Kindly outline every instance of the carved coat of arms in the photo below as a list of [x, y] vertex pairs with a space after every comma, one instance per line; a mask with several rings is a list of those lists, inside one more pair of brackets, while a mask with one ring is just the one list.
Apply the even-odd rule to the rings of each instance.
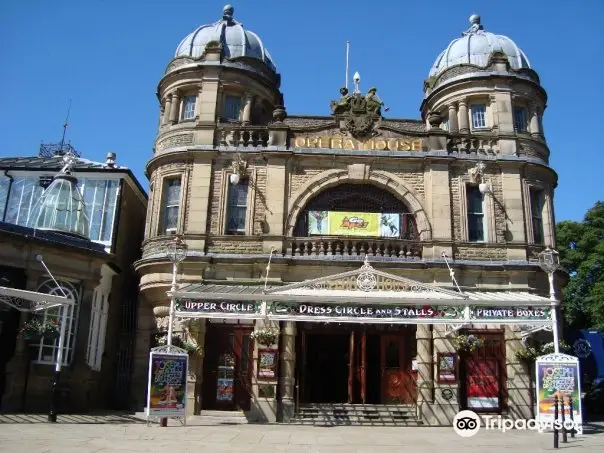
[[356, 88], [354, 93], [350, 95], [347, 88], [341, 88], [340, 91], [341, 96], [339, 100], [330, 102], [332, 113], [337, 119], [340, 125], [340, 129], [347, 132], [356, 139], [363, 139], [372, 137], [378, 134], [377, 128], [382, 117], [381, 113], [381, 109], [384, 104], [377, 95], [377, 89], [373, 87], [368, 90], [367, 95], [363, 95]]

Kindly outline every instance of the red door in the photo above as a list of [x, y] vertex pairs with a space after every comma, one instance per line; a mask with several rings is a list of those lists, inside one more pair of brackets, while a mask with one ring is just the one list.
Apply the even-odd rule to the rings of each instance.
[[202, 406], [207, 409], [232, 410], [240, 409], [250, 410], [253, 343], [250, 338], [252, 327], [246, 327], [218, 326], [209, 328], [206, 336], [205, 347], [206, 351], [204, 363], [203, 399]]
[[412, 362], [412, 358], [405, 347], [405, 336], [402, 334], [386, 334], [381, 336], [381, 357], [382, 379], [382, 403], [387, 404], [415, 404], [417, 391], [411, 370]]

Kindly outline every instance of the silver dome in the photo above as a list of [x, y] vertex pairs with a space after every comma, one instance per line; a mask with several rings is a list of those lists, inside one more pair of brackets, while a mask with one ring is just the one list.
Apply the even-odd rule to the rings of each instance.
[[175, 52], [175, 57], [185, 57], [198, 58], [202, 56], [205, 50], [207, 44], [211, 41], [216, 41], [221, 43], [225, 57], [231, 59], [239, 57], [248, 57], [257, 59], [263, 62], [272, 70], [276, 73], [276, 68], [270, 55], [257, 34], [243, 28], [242, 24], [233, 19], [234, 8], [230, 5], [225, 5], [223, 12], [223, 18], [215, 23], [208, 25], [202, 25], [182, 40]]
[[470, 18], [471, 27], [466, 32], [462, 33], [462, 37], [453, 40], [448, 46], [437, 58], [430, 71], [429, 77], [438, 75], [448, 68], [454, 66], [464, 64], [470, 64], [482, 67], [487, 65], [490, 57], [494, 52], [503, 53], [508, 59], [511, 67], [516, 70], [524, 68], [531, 68], [529, 60], [522, 50], [509, 38], [502, 35], [498, 35], [485, 31], [480, 22], [480, 16], [473, 14]]

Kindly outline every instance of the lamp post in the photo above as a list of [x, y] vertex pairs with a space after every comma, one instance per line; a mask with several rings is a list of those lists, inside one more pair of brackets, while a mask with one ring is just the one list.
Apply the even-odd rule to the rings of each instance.
[[550, 297], [552, 314], [552, 328], [554, 340], [554, 349], [555, 353], [559, 353], [559, 338], [557, 314], [557, 308], [558, 302], [556, 298], [554, 283], [554, 273], [560, 267], [559, 253], [555, 250], [553, 250], [549, 247], [545, 247], [547, 248], [538, 254], [540, 268], [546, 272], [548, 276]]
[[166, 255], [172, 263], [172, 281], [171, 290], [172, 294], [170, 302], [168, 332], [167, 345], [172, 346], [172, 335], [174, 318], [175, 302], [173, 293], [176, 291], [176, 281], [178, 269], [178, 265], [186, 258], [188, 247], [178, 235], [173, 242], [166, 247]]
[[[168, 352], [170, 352], [170, 346], [172, 346], [172, 336], [174, 319], [175, 303], [174, 293], [176, 289], [178, 266], [186, 257], [188, 247], [182, 240], [180, 236], [177, 236], [173, 242], [166, 247], [166, 255], [172, 263], [172, 277], [171, 292], [169, 314], [167, 340]], [[167, 427], [167, 418], [162, 418], [160, 424], [163, 427]]]

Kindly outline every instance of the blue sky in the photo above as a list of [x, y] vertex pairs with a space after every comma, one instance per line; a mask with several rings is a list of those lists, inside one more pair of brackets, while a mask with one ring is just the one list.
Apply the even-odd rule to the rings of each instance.
[[[580, 220], [597, 199], [604, 199], [602, 128], [604, 53], [604, 3], [600, 0], [577, 0], [570, 2], [535, 0], [396, 1], [234, 0], [235, 18], [260, 35], [279, 68], [288, 114], [329, 115], [329, 100], [337, 98], [344, 81], [345, 41], [351, 40], [350, 71], [360, 71], [363, 89], [376, 85], [383, 100], [391, 107], [388, 117], [419, 118], [423, 81], [437, 55], [468, 26], [468, 17], [475, 12], [481, 15], [486, 30], [511, 37], [527, 54], [549, 96], [543, 127], [552, 153], [551, 164], [560, 176], [555, 196], [556, 220]], [[0, 123], [3, 134], [0, 156], [35, 155], [41, 142], [59, 141], [69, 99], [73, 99], [68, 137], [85, 158], [102, 161], [109, 150], [117, 153], [118, 164], [130, 167], [147, 188], [144, 166], [150, 157], [158, 120], [157, 84], [179, 41], [199, 25], [219, 20], [225, 1], [91, 0], [1, 0], [0, 5], [0, 50], [2, 58], [0, 85], [3, 89]]]

